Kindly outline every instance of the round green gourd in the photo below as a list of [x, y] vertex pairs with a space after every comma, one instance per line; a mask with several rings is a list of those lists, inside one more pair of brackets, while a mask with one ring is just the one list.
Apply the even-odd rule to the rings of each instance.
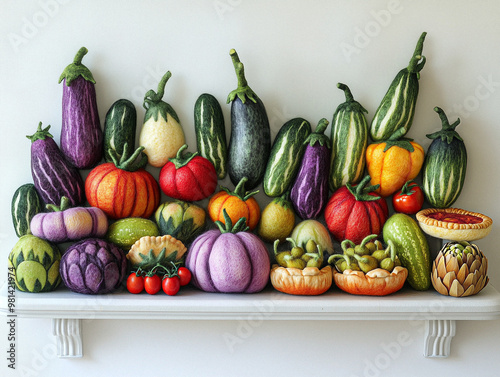
[[14, 273], [16, 287], [20, 290], [26, 292], [46, 292], [54, 290], [60, 284], [61, 280], [59, 272], [59, 266], [61, 258], [61, 254], [56, 246], [46, 241], [29, 234], [21, 237], [15, 245], [9, 255], [8, 260], [8, 265], [9, 273]]
[[128, 251], [134, 243], [142, 237], [147, 236], [159, 236], [160, 234], [157, 225], [152, 221], [148, 219], [142, 218], [131, 217], [118, 220], [110, 225], [107, 232], [106, 237], [107, 240], [115, 244], [124, 250]]
[[13, 196], [11, 206], [12, 219], [15, 231], [17, 236], [20, 237], [27, 234], [31, 234], [30, 225], [31, 219], [37, 214], [43, 211], [44, 207], [44, 204], [32, 182], [21, 186], [16, 190]]

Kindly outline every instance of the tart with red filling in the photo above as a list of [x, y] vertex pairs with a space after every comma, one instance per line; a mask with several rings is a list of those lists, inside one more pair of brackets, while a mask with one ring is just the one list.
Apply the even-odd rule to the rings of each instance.
[[493, 222], [491, 218], [485, 215], [478, 213], [456, 208], [447, 208], [443, 209], [429, 208], [420, 211], [416, 214], [416, 218], [423, 231], [431, 236], [452, 241], [471, 241], [480, 239], [486, 237], [491, 230]]

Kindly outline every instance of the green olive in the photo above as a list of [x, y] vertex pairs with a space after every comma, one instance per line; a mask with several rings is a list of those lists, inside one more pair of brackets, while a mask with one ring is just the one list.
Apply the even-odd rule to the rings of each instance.
[[305, 252], [303, 248], [301, 247], [296, 246], [294, 247], [293, 247], [290, 253], [294, 258], [298, 258], [302, 257], [302, 256]]
[[373, 257], [380, 263], [382, 260], [390, 256], [388, 254], [386, 251], [387, 250], [380, 250], [380, 249], [375, 251], [370, 255]]
[[380, 262], [380, 268], [384, 269], [388, 271], [392, 271], [393, 270], [395, 266], [395, 262], [389, 257], [387, 257]]

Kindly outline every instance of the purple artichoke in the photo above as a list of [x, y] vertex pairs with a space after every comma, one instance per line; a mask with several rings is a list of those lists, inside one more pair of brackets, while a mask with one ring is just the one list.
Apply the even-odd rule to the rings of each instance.
[[93, 238], [89, 238], [71, 245], [61, 259], [60, 269], [60, 273], [63, 283], [72, 291], [84, 294], [102, 294], [112, 292], [118, 288], [126, 275], [127, 262], [124, 251], [117, 246], [101, 239]]

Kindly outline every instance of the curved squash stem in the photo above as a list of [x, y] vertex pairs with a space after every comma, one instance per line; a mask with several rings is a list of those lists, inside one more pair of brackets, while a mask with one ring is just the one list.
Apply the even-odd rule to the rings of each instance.
[[346, 102], [354, 101], [354, 98], [350, 89], [348, 86], [342, 83], [338, 83], [337, 86], [340, 89], [344, 91]]
[[81, 47], [78, 51], [74, 58], [73, 63], [69, 64], [64, 70], [61, 75], [59, 79], [59, 83], [65, 79], [65, 85], [70, 86], [72, 81], [81, 76], [87, 81], [95, 84], [95, 81], [91, 72], [86, 66], [81, 63], [83, 58], [88, 52], [87, 48]]
[[354, 187], [351, 184], [347, 183], [346, 186], [351, 194], [354, 196], [357, 201], [374, 201], [380, 199], [381, 197], [377, 195], [368, 195], [378, 189], [380, 186], [379, 184], [375, 185], [366, 186], [371, 179], [370, 175], [366, 175], [359, 184]]
[[440, 139], [447, 142], [449, 145], [453, 140], [455, 138], [461, 141], [464, 141], [460, 136], [454, 129], [460, 124], [460, 117], [452, 124], [450, 124], [448, 119], [446, 115], [442, 109], [438, 107], [433, 108], [438, 114], [441, 120], [442, 124], [442, 129], [434, 133], [425, 135], [430, 139], [442, 138]]
[[[109, 150], [109, 154], [113, 162], [117, 168], [127, 171], [132, 172], [136, 171], [142, 168], [146, 165], [148, 161], [148, 156], [142, 151], [146, 148], [142, 146], [138, 147], [129, 157], [129, 148], [128, 143], [124, 143], [124, 149], [123, 153], [120, 157], [114, 149], [110, 148]], [[140, 154], [141, 158], [137, 160]]]
[[151, 104], [155, 104], [159, 103], [162, 99], [164, 95], [166, 84], [171, 76], [172, 75], [170, 71], [167, 71], [164, 75], [160, 81], [158, 85], [157, 92], [155, 92], [152, 89], [147, 92], [144, 98], [143, 107], [147, 110], [150, 106]]
[[[427, 33], [423, 32], [420, 37], [417, 43], [415, 50], [407, 68], [408, 72], [416, 73], [420, 71], [423, 67], [425, 63], [425, 58], [426, 57], [422, 56], [423, 48], [424, 41]], [[418, 64], [420, 60], [422, 60], [419, 65]]]
[[83, 58], [88, 52], [88, 49], [82, 46], [75, 56], [73, 63], [73, 64], [78, 65], [80, 65]]
[[235, 100], [236, 96], [240, 99], [242, 103], [245, 103], [247, 98], [251, 100], [252, 102], [257, 103], [257, 96], [253, 90], [249, 87], [247, 81], [245, 77], [244, 69], [244, 65], [240, 62], [239, 57], [237, 53], [234, 49], [230, 49], [230, 54], [236, 74], [238, 82], [238, 88], [229, 93], [227, 100], [227, 104]]
[[306, 145], [314, 146], [318, 142], [321, 146], [325, 146], [329, 149], [331, 145], [330, 140], [324, 133], [326, 129], [329, 124], [329, 122], [326, 118], [322, 118], [318, 123], [314, 132], [309, 135], [304, 142], [305, 146]]
[[183, 152], [187, 149], [188, 145], [184, 143], [184, 145], [180, 147], [177, 153], [175, 158], [170, 158], [169, 161], [173, 163], [175, 165], [176, 169], [178, 169], [188, 164], [194, 157], [198, 155], [198, 152], [191, 153], [187, 152], [185, 157], [182, 156]]

